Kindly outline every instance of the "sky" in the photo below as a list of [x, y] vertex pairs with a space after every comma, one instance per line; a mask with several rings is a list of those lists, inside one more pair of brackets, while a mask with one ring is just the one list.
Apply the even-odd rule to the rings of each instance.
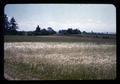
[[116, 33], [116, 9], [114, 5], [110, 4], [7, 4], [4, 9], [4, 13], [7, 14], [9, 21], [13, 16], [18, 24], [19, 28], [18, 30], [23, 31], [32, 31], [36, 29], [37, 25], [39, 25], [41, 29], [51, 27], [56, 31], [63, 29], [66, 29], [71, 28], [76, 29], [76, 28], [80, 30], [80, 31], [84, 31], [91, 32], [91, 31], [96, 32], [111, 32]]

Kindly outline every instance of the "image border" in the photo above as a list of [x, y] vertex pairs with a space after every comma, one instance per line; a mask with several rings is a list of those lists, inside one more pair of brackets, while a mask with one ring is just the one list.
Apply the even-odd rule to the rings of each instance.
[[117, 76], [115, 80], [119, 80], [120, 78], [120, 71], [119, 73], [120, 69], [120, 59], [119, 55], [120, 57], [119, 51], [120, 53], [120, 36], [119, 38], [120, 34], [119, 36], [120, 32], [119, 33], [120, 29], [120, 22], [119, 24], [120, 20], [120, 8], [119, 10], [120, 6], [120, 0], [67, 0], [69, 1], [65, 0], [55, 0], [57, 1], [53, 0], [0, 0], [0, 4], [1, 8], [0, 13], [0, 17], [2, 17], [0, 23], [2, 24], [0, 28], [0, 43], [1, 41], [0, 45], [1, 43], [0, 48], [0, 80], [6, 80], [4, 77], [4, 11], [5, 5], [10, 4], [113, 4], [116, 8], [116, 38], [117, 36], [116, 41], [116, 49], [117, 47], [116, 52], [117, 65], [116, 69], [117, 67], [117, 73], [116, 71], [117, 75], [115, 76]]

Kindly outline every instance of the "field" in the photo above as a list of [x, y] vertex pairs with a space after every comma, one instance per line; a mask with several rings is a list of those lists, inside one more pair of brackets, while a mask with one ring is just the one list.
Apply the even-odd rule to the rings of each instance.
[[[63, 37], [57, 36], [50, 36], [37, 37], [31, 36], [22, 38], [21, 36], [7, 36], [5, 37], [4, 50], [4, 73], [16, 80], [80, 80], [107, 79], [115, 79], [116, 77], [116, 48], [115, 39], [102, 39], [92, 38], [76, 37], [72, 37], [66, 36], [68, 37], [62, 36]], [[21, 41], [20, 37], [21, 38], [23, 39]], [[7, 78], [6, 75], [5, 78]]]

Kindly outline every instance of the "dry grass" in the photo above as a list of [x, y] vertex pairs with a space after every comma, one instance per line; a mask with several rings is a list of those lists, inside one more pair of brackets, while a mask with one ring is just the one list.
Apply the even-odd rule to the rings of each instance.
[[23, 80], [31, 79], [44, 80], [57, 80], [61, 79], [63, 80], [70, 79], [68, 80], [76, 79], [80, 80], [99, 79], [115, 79], [116, 77], [116, 45], [114, 44], [100, 44], [98, 45], [93, 43], [75, 42], [71, 43], [67, 42], [24, 42], [18, 42], [10, 43], [10, 42], [4, 44], [5, 56], [4, 55], [5, 63], [5, 73], [7, 73], [13, 77], [13, 78]]

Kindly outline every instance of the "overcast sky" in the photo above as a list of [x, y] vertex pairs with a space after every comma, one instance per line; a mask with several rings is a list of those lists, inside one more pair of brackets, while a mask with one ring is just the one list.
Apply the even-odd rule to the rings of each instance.
[[7, 15], [10, 21], [11, 16], [15, 18], [17, 23], [18, 23], [19, 29], [20, 30], [28, 31], [32, 31], [35, 30], [36, 26], [38, 25], [42, 28], [52, 27], [55, 31], [57, 31], [61, 29], [74, 28], [72, 29], [77, 28], [82, 31], [86, 31], [88, 32], [92, 31], [97, 32], [116, 32], [116, 9], [113, 5], [109, 4], [9, 4], [5, 6], [5, 10], [4, 10]]

